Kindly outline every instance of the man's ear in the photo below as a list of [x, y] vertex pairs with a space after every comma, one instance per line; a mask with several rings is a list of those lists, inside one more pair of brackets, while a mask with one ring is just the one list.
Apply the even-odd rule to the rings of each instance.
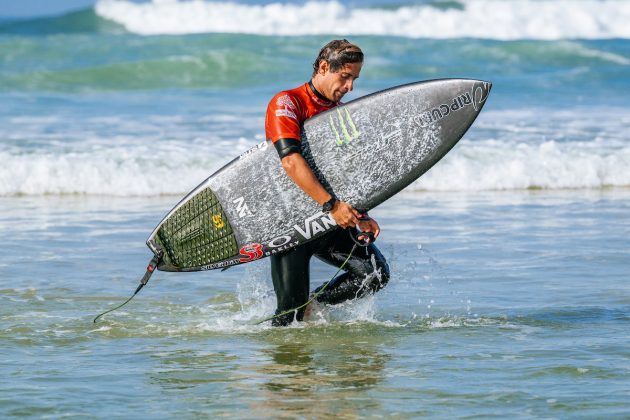
[[329, 65], [327, 61], [325, 60], [321, 60], [319, 64], [318, 71], [319, 74], [325, 75], [329, 70]]

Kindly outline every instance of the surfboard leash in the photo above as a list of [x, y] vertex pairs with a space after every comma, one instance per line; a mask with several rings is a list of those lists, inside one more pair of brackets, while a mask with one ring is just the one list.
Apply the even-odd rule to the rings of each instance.
[[351, 250], [347, 258], [338, 269], [336, 273], [324, 284], [318, 292], [311, 296], [311, 298], [305, 303], [297, 307], [278, 314], [276, 314], [256, 322], [252, 325], [259, 325], [263, 323], [285, 315], [292, 313], [296, 313], [301, 309], [306, 307], [318, 297], [336, 277], [340, 271], [341, 271], [352, 256], [354, 252], [357, 247], [356, 243]]
[[[307, 302], [300, 306], [266, 318], [256, 322], [252, 325], [259, 325], [263, 323], [288, 314], [294, 313], [307, 306], [316, 299], [319, 295], [325, 291], [332, 281], [336, 278], [339, 273], [345, 266], [352, 256], [357, 247], [366, 247], [375, 240], [374, 236], [372, 232], [354, 232], [351, 228], [348, 232], [350, 236], [355, 243], [352, 248], [348, 256], [335, 273], [321, 288], [318, 292], [311, 296], [311, 297]], [[366, 213], [363, 217], [358, 220], [366, 220], [365, 218], [370, 217]], [[358, 239], [362, 236], [367, 237], [363, 239]]]
[[123, 303], [115, 307], [100, 314], [94, 318], [93, 323], [96, 323], [99, 318], [106, 314], [114, 311], [124, 306], [135, 297], [135, 296], [148, 282], [160, 261], [161, 261], [162, 255], [161, 253], [157, 254], [154, 254], [147, 267], [147, 270], [142, 278], [141, 277], [140, 283], [133, 294]]
[[[336, 277], [345, 266], [352, 256], [357, 247], [366, 247], [375, 240], [374, 235], [370, 232], [358, 232], [350, 230], [348, 232], [355, 243], [347, 257], [334, 275], [324, 284], [320, 290], [316, 293], [304, 304], [298, 307], [264, 319], [253, 324], [258, 325], [262, 323], [273, 319], [299, 310], [305, 307], [315, 300], [329, 285]], [[148, 265], [147, 269], [134, 293], [125, 301], [121, 304], [113, 308], [101, 313], [94, 318], [93, 323], [96, 323], [98, 319], [105, 315], [121, 308], [131, 301], [148, 282], [162, 258], [162, 253], [154, 254]], [[359, 220], [367, 220], [367, 214], [362, 214]], [[362, 235], [364, 238], [360, 239]]]

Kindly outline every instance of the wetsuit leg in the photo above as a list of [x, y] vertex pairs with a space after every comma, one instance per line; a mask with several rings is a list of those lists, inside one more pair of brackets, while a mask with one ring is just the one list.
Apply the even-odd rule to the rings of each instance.
[[[309, 297], [309, 269], [310, 259], [313, 254], [311, 243], [297, 247], [287, 252], [271, 256], [271, 271], [273, 284], [277, 299], [277, 306], [276, 315], [300, 306], [307, 302]], [[282, 316], [272, 319], [272, 326], [284, 326], [289, 324], [295, 319], [302, 321], [304, 313], [304, 308], [296, 313], [292, 312]]]
[[[359, 298], [378, 291], [388, 283], [390, 274], [388, 265], [384, 257], [373, 243], [365, 247], [357, 247], [344, 268], [346, 272], [338, 276], [330, 282], [323, 292], [317, 297], [317, 301], [333, 305], [349, 300]], [[316, 250], [314, 255], [321, 260], [335, 266], [340, 267], [349, 255], [354, 244], [347, 231], [339, 229], [332, 238], [326, 241], [323, 246]], [[322, 285], [312, 293], [317, 293], [325, 285]]]

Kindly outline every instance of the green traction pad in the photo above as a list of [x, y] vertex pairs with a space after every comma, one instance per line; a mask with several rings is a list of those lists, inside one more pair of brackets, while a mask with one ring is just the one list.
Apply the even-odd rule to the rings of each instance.
[[236, 240], [231, 226], [218, 200], [210, 188], [206, 188], [176, 210], [158, 230], [156, 237], [158, 244], [164, 251], [163, 262], [179, 269], [199, 267], [229, 259], [237, 255], [238, 251]]

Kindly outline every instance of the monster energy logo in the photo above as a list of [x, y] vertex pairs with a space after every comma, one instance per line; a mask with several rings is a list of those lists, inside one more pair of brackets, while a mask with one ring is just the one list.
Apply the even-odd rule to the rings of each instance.
[[336, 109], [339, 121], [339, 125], [341, 129], [341, 135], [336, 126], [333, 115], [329, 115], [329, 122], [332, 130], [335, 135], [335, 138], [337, 145], [342, 145], [345, 143], [349, 143], [360, 135], [360, 133], [357, 129], [348, 110], [344, 108], [343, 112], [338, 108]]

